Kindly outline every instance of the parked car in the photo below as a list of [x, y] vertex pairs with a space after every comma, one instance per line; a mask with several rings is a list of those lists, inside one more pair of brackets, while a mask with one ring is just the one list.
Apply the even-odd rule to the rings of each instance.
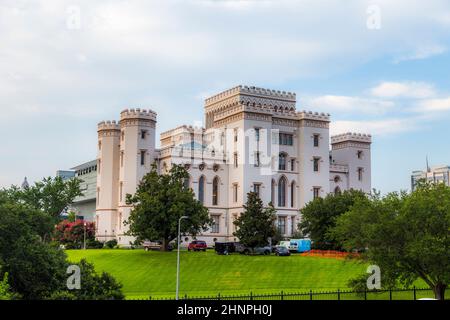
[[215, 242], [215, 250], [217, 254], [224, 255], [228, 255], [228, 254], [236, 252], [236, 243], [234, 242]]
[[280, 256], [290, 256], [291, 254], [288, 248], [284, 246], [277, 246], [275, 250], [275, 255]]
[[[160, 241], [149, 241], [147, 240], [143, 242], [142, 245], [145, 251], [151, 251], [149, 250], [156, 251], [161, 251], [162, 247], [162, 242]], [[173, 247], [170, 243], [168, 246], [168, 250], [171, 251], [173, 250]]]
[[250, 254], [269, 255], [271, 254], [271, 250], [272, 251], [270, 246], [259, 247], [251, 248], [245, 246], [239, 243], [237, 244], [236, 245], [236, 251], [242, 254], [246, 254], [246, 255]]
[[188, 251], [206, 251], [207, 247], [207, 245], [205, 241], [197, 240], [193, 240], [188, 246]]

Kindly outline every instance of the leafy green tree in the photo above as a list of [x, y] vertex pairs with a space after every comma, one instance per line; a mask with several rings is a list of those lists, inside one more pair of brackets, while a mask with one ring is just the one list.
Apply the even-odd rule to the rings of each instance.
[[298, 226], [298, 228], [303, 235], [307, 235], [312, 241], [315, 248], [329, 250], [341, 250], [342, 246], [329, 232], [335, 225], [338, 217], [349, 210], [358, 199], [363, 199], [367, 196], [364, 192], [356, 190], [349, 190], [339, 194], [330, 194], [323, 198], [317, 198], [307, 204], [301, 211], [302, 219]]
[[52, 178], [51, 176], [40, 181], [29, 187], [23, 189], [13, 185], [11, 188], [2, 190], [2, 197], [11, 200], [11, 202], [25, 204], [31, 208], [39, 210], [48, 214], [57, 221], [61, 213], [71, 204], [72, 204], [75, 198], [83, 195], [80, 187], [81, 181], [80, 179], [76, 178], [65, 180], [60, 177]]
[[178, 231], [178, 221], [181, 216], [186, 216], [190, 218], [183, 221], [181, 225], [181, 231], [194, 236], [202, 231], [206, 231], [211, 223], [207, 208], [204, 207], [200, 201], [196, 200], [193, 191], [185, 186], [184, 181], [190, 177], [187, 172], [181, 165], [174, 165], [167, 174], [161, 175], [157, 173], [155, 165], [148, 174], [144, 176], [137, 189], [134, 195], [127, 195], [127, 205], [134, 205], [129, 218], [125, 223], [129, 225], [129, 230], [128, 234], [136, 237], [138, 242], [145, 240], [161, 240], [163, 243], [163, 250], [168, 250], [169, 242], [176, 239]]
[[54, 292], [47, 298], [51, 300], [122, 300], [125, 298], [122, 292], [122, 285], [115, 280], [111, 275], [105, 272], [98, 274], [95, 270], [93, 265], [84, 259], [83, 259], [77, 264], [80, 268], [80, 289], [70, 290], [66, 289]]
[[400, 284], [408, 287], [416, 280], [420, 278], [433, 290], [437, 299], [444, 299], [445, 290], [450, 280], [450, 188], [442, 184], [423, 184], [410, 194], [404, 192], [398, 193], [391, 193], [383, 197], [375, 195], [368, 199], [359, 199], [352, 207], [350, 211], [340, 216], [337, 220], [336, 226], [332, 232], [344, 245], [347, 250], [357, 249], [363, 251], [362, 257], [371, 263], [379, 266], [381, 270], [382, 286], [391, 287]]
[[276, 234], [275, 219], [276, 221], [276, 211], [270, 202], [268, 208], [264, 208], [263, 203], [257, 193], [253, 192], [249, 192], [247, 195], [247, 201], [244, 207], [244, 211], [239, 218], [234, 221], [234, 223], [237, 228], [236, 232], [234, 232], [234, 236], [238, 237], [240, 242], [247, 247], [254, 249], [255, 247], [268, 245], [268, 239], [274, 237]]

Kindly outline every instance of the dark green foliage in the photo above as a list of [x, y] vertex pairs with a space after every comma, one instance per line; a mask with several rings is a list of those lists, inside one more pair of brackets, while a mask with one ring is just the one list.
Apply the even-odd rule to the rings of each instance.
[[113, 240], [106, 241], [104, 245], [104, 247], [111, 249], [117, 246], [118, 243], [117, 240], [113, 239]]
[[369, 199], [360, 199], [353, 206], [350, 211], [339, 217], [333, 232], [335, 237], [341, 241], [347, 250], [357, 249], [364, 251], [363, 257], [372, 263], [378, 265], [381, 269], [383, 287], [394, 286], [398, 283], [409, 287], [416, 279], [421, 278], [434, 290], [436, 298], [443, 299], [445, 290], [450, 280], [450, 188], [440, 184], [432, 185], [422, 184], [411, 195], [404, 192], [398, 193], [391, 193], [383, 197], [376, 195]]
[[49, 297], [49, 299], [58, 300], [123, 300], [124, 296], [121, 290], [123, 286], [115, 280], [112, 276], [105, 272], [99, 274], [95, 272], [93, 264], [89, 263], [83, 258], [77, 265], [80, 267], [81, 274], [80, 289], [58, 291]]
[[262, 201], [255, 192], [249, 192], [247, 195], [247, 201], [245, 206], [244, 204], [244, 211], [234, 223], [238, 229], [233, 234], [240, 239], [238, 240], [244, 245], [251, 248], [268, 245], [268, 239], [274, 237], [276, 234], [275, 222], [276, 218], [276, 211], [270, 202], [269, 207], [265, 208], [264, 209]]
[[57, 221], [60, 215], [73, 201], [77, 197], [83, 195], [80, 188], [81, 180], [76, 178], [68, 180], [64, 180], [60, 177], [54, 178], [50, 177], [42, 180], [27, 188], [23, 189], [14, 186], [1, 192], [5, 198], [6, 197], [14, 203], [20, 203], [32, 208], [48, 214]]
[[348, 211], [357, 200], [366, 198], [366, 194], [361, 191], [353, 190], [349, 190], [339, 194], [330, 194], [323, 198], [317, 198], [307, 204], [301, 211], [302, 219], [298, 226], [299, 229], [303, 235], [307, 235], [312, 240], [313, 248], [317, 249], [332, 250], [342, 250], [342, 244], [335, 239], [329, 232], [336, 224], [336, 220], [339, 216]]
[[183, 220], [181, 226], [181, 232], [195, 236], [195, 235], [202, 231], [206, 231], [211, 222], [207, 210], [199, 201], [195, 199], [193, 191], [189, 188], [185, 187], [184, 182], [189, 176], [187, 172], [182, 166], [174, 165], [170, 170], [168, 174], [160, 175], [157, 172], [155, 167], [145, 176], [139, 185], [134, 195], [127, 195], [127, 204], [134, 206], [129, 218], [125, 223], [129, 225], [129, 235], [135, 236], [139, 242], [146, 240], [159, 240], [163, 241], [163, 249], [167, 251], [169, 242], [177, 238], [178, 221], [181, 216], [188, 216], [189, 220]]

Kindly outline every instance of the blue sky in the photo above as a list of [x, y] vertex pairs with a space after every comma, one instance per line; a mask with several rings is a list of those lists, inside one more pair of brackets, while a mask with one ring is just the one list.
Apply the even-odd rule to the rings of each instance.
[[411, 170], [424, 168], [427, 154], [431, 165], [450, 164], [449, 132], [450, 106], [450, 2], [442, 0], [352, 1], [289, 0], [267, 1], [238, 0], [98, 1], [37, 1], [3, 0], [0, 4], [0, 132], [3, 139], [0, 151], [0, 186], [20, 184], [25, 175], [32, 181], [96, 158], [96, 124], [102, 120], [116, 119], [120, 111], [127, 107], [151, 108], [158, 113], [158, 134], [180, 124], [194, 124], [203, 120], [203, 98], [238, 84], [244, 84], [297, 92], [297, 108], [330, 113], [332, 117], [331, 133], [353, 131], [373, 134], [372, 173], [373, 187], [385, 192], [409, 188]]

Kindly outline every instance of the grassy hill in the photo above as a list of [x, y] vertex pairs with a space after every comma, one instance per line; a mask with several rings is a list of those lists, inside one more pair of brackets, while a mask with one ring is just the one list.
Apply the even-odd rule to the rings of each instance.
[[[190, 296], [226, 294], [247, 294], [251, 291], [255, 293], [292, 292], [315, 290], [327, 290], [346, 289], [348, 280], [365, 272], [366, 266], [352, 261], [315, 257], [304, 257], [297, 255], [288, 257], [266, 256], [248, 256], [238, 255], [220, 256], [211, 251], [205, 252], [188, 252], [181, 252], [180, 295], [186, 294]], [[98, 250], [68, 250], [67, 253], [70, 261], [76, 262], [83, 258], [93, 263], [98, 271], [107, 271], [123, 284], [123, 290], [128, 299], [133, 299], [153, 297], [174, 297], [176, 282], [176, 252], [147, 252], [138, 249], [134, 250], [119, 249], [111, 250], [102, 249]]]

